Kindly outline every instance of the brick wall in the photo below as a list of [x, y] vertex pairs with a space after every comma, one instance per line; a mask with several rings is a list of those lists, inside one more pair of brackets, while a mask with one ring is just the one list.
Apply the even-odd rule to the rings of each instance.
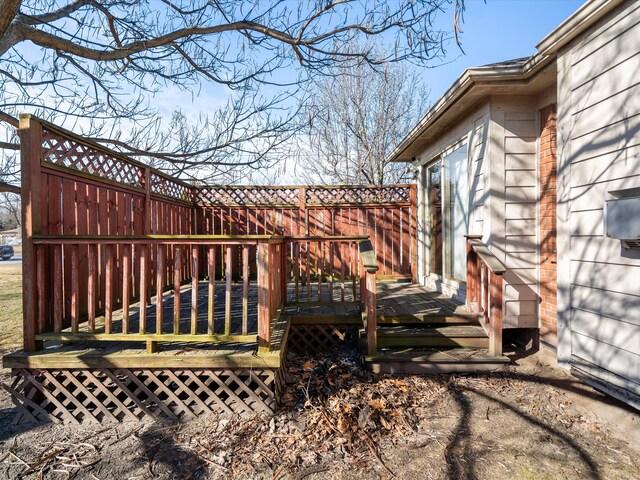
[[556, 105], [552, 104], [540, 110], [539, 165], [539, 177], [540, 199], [539, 209], [540, 233], [540, 312], [541, 328], [540, 333], [542, 341], [555, 346], [557, 342], [557, 265], [556, 242]]

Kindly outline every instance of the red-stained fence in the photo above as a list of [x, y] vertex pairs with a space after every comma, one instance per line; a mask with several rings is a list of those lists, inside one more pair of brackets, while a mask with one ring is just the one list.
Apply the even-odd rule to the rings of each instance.
[[[415, 278], [416, 230], [416, 185], [408, 185], [372, 186], [236, 186], [226, 187], [210, 186], [199, 188], [196, 199], [199, 222], [202, 226], [202, 233], [230, 235], [273, 234], [292, 236], [326, 237], [331, 236], [370, 236], [379, 266], [379, 277]], [[345, 247], [336, 252], [336, 259], [346, 257], [348, 253]], [[240, 262], [237, 253], [233, 258]], [[337, 270], [340, 264], [333, 265]]]
[[[364, 278], [358, 243], [370, 236], [369, 263], [382, 276], [415, 278], [415, 185], [339, 187], [197, 187], [171, 177], [56, 126], [28, 115], [20, 118], [22, 168], [24, 327], [25, 349], [34, 351], [42, 338], [81, 338], [146, 341], [174, 341], [199, 341], [221, 339], [241, 341], [230, 329], [232, 278], [242, 279], [242, 338], [247, 337], [247, 306], [249, 277], [257, 279], [258, 343], [268, 348], [271, 319], [285, 300], [287, 284], [295, 284], [296, 300], [302, 300], [302, 288], [308, 292], [311, 277], [317, 284], [316, 302], [334, 298], [334, 285], [342, 302], [350, 285], [352, 301], [364, 301], [372, 295], [356, 295], [356, 281]], [[224, 333], [213, 332], [214, 313], [213, 294], [216, 280], [225, 278]], [[198, 281], [208, 278], [208, 315], [202, 321], [198, 315]], [[173, 325], [163, 326], [162, 294], [174, 291]], [[181, 285], [192, 285], [192, 311], [182, 319], [179, 300]], [[146, 324], [146, 307], [156, 295], [156, 326]], [[139, 300], [137, 328], [129, 328], [129, 305]], [[113, 310], [120, 309], [120, 332], [111, 331]], [[179, 326], [181, 320], [190, 322], [188, 329]], [[303, 299], [313, 301], [312, 294]], [[99, 318], [100, 332], [95, 329]]]

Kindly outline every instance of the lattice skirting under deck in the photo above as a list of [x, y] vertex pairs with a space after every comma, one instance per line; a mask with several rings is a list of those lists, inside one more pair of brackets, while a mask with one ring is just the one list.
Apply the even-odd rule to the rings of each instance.
[[278, 399], [284, 387], [284, 368], [268, 369], [41, 369], [14, 369], [11, 381], [8, 385], [1, 385], [11, 396], [22, 416], [17, 421], [50, 421], [71, 423], [94, 422], [138, 421], [146, 417], [151, 419], [160, 417], [172, 419], [183, 419], [211, 413], [222, 413], [246, 415], [261, 412], [273, 412], [276, 408]]
[[310, 324], [294, 324], [290, 325], [290, 330], [288, 340], [288, 349], [295, 352], [309, 354], [329, 351], [347, 345], [356, 345], [358, 337], [358, 325]]

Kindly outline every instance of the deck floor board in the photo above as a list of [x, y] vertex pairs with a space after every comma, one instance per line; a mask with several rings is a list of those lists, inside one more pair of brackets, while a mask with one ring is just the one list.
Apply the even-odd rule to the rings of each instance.
[[[210, 366], [243, 366], [250, 367], [279, 365], [278, 353], [258, 354], [256, 342], [221, 342], [215, 343], [159, 342], [158, 353], [147, 353], [143, 342], [113, 341], [109, 342], [83, 341], [68, 343], [57, 340], [45, 341], [45, 349], [34, 353], [16, 352], [3, 358], [5, 367], [56, 368], [106, 367], [113, 366], [125, 368], [148, 366], [203, 368]], [[399, 316], [448, 315], [468, 313], [465, 308], [445, 296], [418, 285], [405, 283], [378, 282], [378, 315]], [[350, 323], [359, 316], [359, 305], [353, 302], [353, 297], [347, 289], [344, 303], [340, 302], [340, 291], [339, 284], [334, 285], [333, 295], [329, 295], [329, 286], [324, 283], [321, 296], [317, 295], [317, 284], [312, 284], [312, 304], [287, 304], [283, 312], [285, 318], [318, 316], [326, 319], [334, 318], [339, 325], [341, 318]], [[240, 333], [242, 318], [242, 282], [233, 283], [232, 333]], [[198, 311], [198, 333], [206, 333], [207, 317], [207, 281], [199, 282]], [[190, 327], [191, 287], [186, 285], [181, 289], [181, 331], [188, 332]], [[249, 334], [257, 333], [257, 285], [252, 281], [249, 291]], [[223, 332], [225, 287], [219, 281], [216, 287], [216, 333]], [[170, 332], [173, 324], [173, 294], [167, 292], [163, 297], [164, 318], [163, 331]], [[155, 333], [155, 297], [147, 308], [147, 333]], [[138, 333], [138, 306], [132, 304], [130, 318], [130, 332]], [[121, 332], [122, 314], [121, 309], [114, 314], [113, 333]], [[295, 288], [292, 282], [288, 287], [287, 297], [289, 302], [295, 301]], [[283, 336], [276, 326], [273, 330], [272, 341]], [[104, 323], [98, 325], [98, 332], [104, 331]], [[87, 331], [85, 323], [80, 331]]]

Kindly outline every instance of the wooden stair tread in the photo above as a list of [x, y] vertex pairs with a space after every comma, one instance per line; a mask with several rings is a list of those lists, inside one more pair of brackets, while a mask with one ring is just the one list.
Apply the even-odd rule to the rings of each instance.
[[465, 325], [470, 324], [475, 326], [478, 322], [476, 314], [464, 313], [458, 313], [443, 315], [421, 314], [378, 315], [377, 319], [378, 325], [397, 325], [406, 324], [429, 325], [449, 324], [454, 325], [460, 324]]
[[426, 337], [461, 338], [488, 338], [483, 328], [477, 325], [449, 325], [424, 328], [419, 327], [415, 328], [399, 326], [397, 327], [378, 327], [378, 338], [393, 337], [409, 337], [422, 338]]
[[364, 357], [366, 362], [400, 362], [423, 363], [487, 363], [506, 364], [511, 362], [507, 357], [503, 356], [498, 357], [489, 355], [485, 349], [464, 348], [440, 349], [434, 349], [407, 348], [399, 350], [385, 349], [379, 351], [377, 355]]

